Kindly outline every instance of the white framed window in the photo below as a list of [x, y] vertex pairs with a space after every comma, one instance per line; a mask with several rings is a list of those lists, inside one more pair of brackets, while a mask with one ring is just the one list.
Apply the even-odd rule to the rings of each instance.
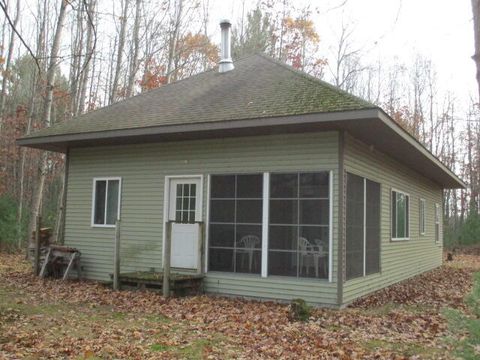
[[392, 189], [391, 202], [391, 234], [392, 240], [409, 240], [410, 228], [409, 205], [410, 201], [409, 196], [407, 193]]
[[420, 198], [419, 203], [419, 229], [420, 235], [425, 235], [426, 231], [426, 200], [422, 198]]
[[106, 177], [102, 178], [93, 178], [92, 201], [92, 208], [91, 227], [115, 227], [116, 220], [120, 218], [121, 181], [121, 177]]
[[435, 241], [436, 243], [440, 243], [440, 226], [441, 212], [441, 208], [439, 204], [437, 202], [435, 205]]

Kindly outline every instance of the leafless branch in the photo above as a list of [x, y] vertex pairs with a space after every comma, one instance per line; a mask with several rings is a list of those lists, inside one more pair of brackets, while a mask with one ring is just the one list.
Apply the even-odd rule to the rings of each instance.
[[7, 6], [5, 2], [4, 1], [0, 1], [0, 6], [10, 26], [15, 33], [18, 37], [29, 53], [34, 60], [39, 71], [41, 74], [41, 68], [39, 62], [37, 58], [31, 49], [25, 41], [20, 33], [19, 33], [11, 19], [8, 13]]

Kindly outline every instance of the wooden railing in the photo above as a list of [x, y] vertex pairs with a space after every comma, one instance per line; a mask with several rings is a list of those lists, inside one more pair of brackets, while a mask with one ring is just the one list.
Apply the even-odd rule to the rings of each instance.
[[[165, 234], [166, 236], [164, 244], [163, 275], [163, 283], [162, 287], [164, 296], [166, 297], [170, 296], [171, 258], [172, 225], [177, 222], [173, 221], [167, 221], [165, 224]], [[120, 273], [120, 220], [117, 220], [115, 226], [114, 258], [113, 281], [113, 289], [117, 291], [120, 287], [120, 279], [119, 281]], [[198, 224], [199, 237], [198, 244], [198, 249], [199, 259], [197, 269], [197, 274], [203, 274], [204, 270], [204, 263], [205, 259], [204, 254], [204, 240], [205, 238], [204, 233], [205, 227], [203, 221], [195, 222], [195, 224]]]

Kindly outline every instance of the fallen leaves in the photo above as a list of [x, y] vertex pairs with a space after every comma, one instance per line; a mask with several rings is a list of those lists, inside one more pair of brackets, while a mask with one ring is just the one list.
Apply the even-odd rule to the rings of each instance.
[[288, 318], [288, 306], [274, 303], [206, 296], [166, 299], [154, 292], [124, 291], [116, 292], [98, 283], [38, 279], [30, 274], [28, 265], [18, 256], [0, 254], [0, 358], [12, 359], [33, 357], [52, 358], [129, 358], [133, 359], [188, 358], [222, 359], [227, 358], [250, 359], [297, 359], [408, 358], [449, 358], [449, 345], [445, 344], [446, 322], [440, 311], [445, 306], [464, 309], [463, 298], [471, 289], [473, 271], [480, 267], [478, 255], [456, 255], [453, 263], [380, 291], [356, 302], [352, 307], [342, 310], [316, 309], [308, 322], [290, 322]]

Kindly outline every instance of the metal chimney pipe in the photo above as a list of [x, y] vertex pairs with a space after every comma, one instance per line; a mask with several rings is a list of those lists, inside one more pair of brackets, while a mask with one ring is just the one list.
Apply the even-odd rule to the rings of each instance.
[[234, 69], [233, 62], [231, 56], [231, 32], [230, 34], [231, 23], [229, 20], [225, 19], [220, 21], [221, 33], [221, 57], [219, 63], [219, 72], [222, 73], [230, 71]]

